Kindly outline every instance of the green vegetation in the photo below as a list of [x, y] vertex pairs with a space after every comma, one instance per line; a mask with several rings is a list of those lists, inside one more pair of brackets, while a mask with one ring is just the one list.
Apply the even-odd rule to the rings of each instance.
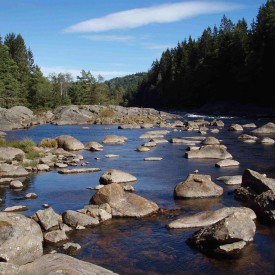
[[168, 49], [162, 54], [161, 58], [153, 63], [151, 68], [144, 77], [135, 94], [128, 103], [133, 106], [156, 107], [173, 107], [182, 108], [188, 106], [199, 106], [206, 103], [229, 102], [253, 103], [258, 105], [275, 107], [275, 93], [271, 92], [275, 70], [275, 0], [268, 0], [259, 10], [256, 21], [251, 23], [251, 28], [248, 28], [246, 20], [242, 19], [235, 24], [225, 16], [222, 19], [219, 28], [215, 26], [212, 30], [209, 26], [197, 40], [190, 38], [180, 43], [174, 48]]
[[56, 139], [55, 139], [45, 138], [47, 139], [42, 139], [40, 143], [39, 144], [40, 147], [47, 148], [57, 148], [57, 143]]
[[26, 158], [29, 159], [33, 160], [39, 157], [40, 157], [40, 154], [38, 152], [34, 151], [34, 147], [37, 145], [30, 139], [25, 139], [21, 141], [7, 141], [3, 139], [0, 139], [0, 147], [12, 147], [20, 149], [26, 153]]
[[8, 33], [3, 40], [0, 36], [0, 107], [9, 108], [16, 105], [23, 105], [35, 110], [47, 110], [62, 105], [74, 104], [81, 105], [99, 104], [104, 105], [108, 104], [130, 106], [157, 107], [173, 107], [180, 108], [224, 101], [252, 103], [264, 106], [275, 106], [275, 93], [270, 92], [273, 85], [273, 79], [275, 71], [275, 0], [268, 0], [260, 8], [256, 19], [249, 28], [245, 20], [241, 19], [235, 24], [224, 15], [219, 26], [207, 27], [196, 41], [190, 37], [181, 42], [174, 48], [168, 49], [162, 53], [160, 60], [154, 61], [147, 73], [139, 73], [104, 81], [103, 76], [94, 77], [90, 71], [82, 70], [75, 80], [69, 73], [52, 74], [45, 78], [38, 65], [35, 64], [33, 54], [26, 46], [21, 34]]
[[71, 74], [67, 73], [51, 74], [47, 77], [43, 76], [39, 66], [34, 63], [34, 59], [31, 50], [26, 47], [23, 37], [20, 34], [10, 33], [5, 36], [4, 42], [0, 36], [0, 107], [8, 108], [18, 105], [23, 105], [33, 109], [35, 113], [44, 110], [48, 110], [61, 105], [67, 105], [71, 104], [84, 105], [95, 104], [104, 105], [108, 104], [121, 105], [126, 105], [125, 96], [126, 92], [130, 94], [133, 89], [136, 89], [136, 79], [139, 75], [130, 76], [128, 81], [124, 80], [119, 81], [118, 79], [110, 82], [104, 82], [104, 78], [100, 75], [96, 78], [88, 71], [82, 70], [79, 75], [74, 80]]

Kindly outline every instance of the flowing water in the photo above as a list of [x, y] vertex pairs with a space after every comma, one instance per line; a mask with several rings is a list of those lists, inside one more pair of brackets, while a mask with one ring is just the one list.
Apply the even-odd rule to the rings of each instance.
[[[275, 146], [258, 143], [250, 144], [239, 141], [237, 137], [242, 133], [250, 134], [251, 129], [245, 129], [241, 132], [227, 131], [232, 122], [242, 124], [254, 122], [258, 127], [271, 120], [267, 119], [251, 119], [235, 117], [224, 117], [225, 127], [217, 134], [206, 134], [219, 138], [240, 165], [232, 168], [218, 168], [214, 166], [218, 160], [210, 160], [186, 159], [184, 155], [187, 146], [169, 143], [159, 144], [146, 153], [136, 152], [135, 149], [147, 140], [140, 139], [139, 135], [152, 129], [121, 130], [115, 125], [84, 125], [64, 126], [44, 125], [25, 130], [10, 131], [5, 139], [12, 140], [30, 138], [37, 142], [46, 137], [51, 138], [66, 134], [71, 135], [84, 143], [93, 140], [101, 143], [104, 136], [112, 134], [125, 136], [129, 139], [122, 145], [105, 145], [102, 152], [79, 151], [89, 163], [87, 167], [99, 167], [101, 171], [87, 174], [67, 175], [58, 174], [56, 169], [46, 173], [35, 174], [29, 177], [22, 191], [14, 191], [7, 188], [1, 188], [0, 193], [4, 201], [0, 209], [14, 205], [26, 205], [29, 209], [21, 213], [27, 216], [31, 215], [41, 208], [44, 203], [48, 204], [59, 214], [66, 210], [77, 210], [88, 204], [90, 199], [95, 192], [86, 187], [98, 185], [100, 175], [107, 169], [121, 169], [134, 175], [138, 179], [134, 186], [136, 193], [157, 203], [160, 207], [168, 209], [179, 209], [174, 214], [166, 215], [156, 215], [140, 219], [114, 219], [106, 222], [96, 227], [75, 232], [70, 235], [71, 240], [80, 244], [83, 249], [74, 257], [102, 266], [120, 274], [270, 274], [274, 273], [275, 231], [274, 226], [267, 226], [256, 222], [256, 234], [253, 242], [247, 246], [242, 256], [237, 259], [216, 259], [205, 255], [187, 245], [186, 240], [197, 230], [193, 229], [167, 229], [166, 225], [177, 218], [206, 210], [212, 210], [227, 206], [241, 206], [240, 202], [234, 199], [233, 191], [237, 187], [227, 186], [215, 179], [220, 176], [235, 175], [242, 175], [244, 169], [249, 168], [275, 178]], [[202, 174], [211, 175], [213, 181], [224, 188], [224, 194], [221, 198], [209, 199], [175, 200], [173, 196], [174, 187], [196, 169]], [[164, 137], [168, 140], [175, 137], [205, 136], [196, 132], [182, 131], [175, 132], [171, 129], [170, 133]], [[39, 197], [34, 200], [25, 200], [24, 195], [30, 192], [35, 192]], [[144, 161], [144, 157], [150, 156], [163, 157], [162, 161]], [[198, 116], [184, 114], [183, 120], [194, 120]], [[119, 154], [118, 158], [106, 158], [105, 154]], [[210, 122], [214, 117], [201, 116]], [[275, 138], [275, 134], [268, 137]]]

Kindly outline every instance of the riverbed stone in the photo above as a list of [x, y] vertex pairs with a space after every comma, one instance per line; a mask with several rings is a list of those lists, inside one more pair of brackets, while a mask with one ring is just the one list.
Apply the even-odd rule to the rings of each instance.
[[26, 206], [22, 205], [16, 205], [14, 206], [7, 207], [2, 211], [7, 212], [22, 212], [27, 210], [28, 208]]
[[257, 142], [255, 141], [259, 138], [258, 137], [246, 134], [243, 134], [239, 136], [238, 139], [244, 142], [248, 142], [252, 143]]
[[20, 166], [12, 165], [13, 164], [0, 163], [0, 177], [6, 177], [4, 178], [11, 177], [24, 177], [29, 175], [29, 172], [24, 168]]
[[184, 199], [199, 198], [214, 197], [218, 197], [222, 195], [223, 193], [223, 188], [214, 183], [211, 179], [211, 175], [195, 174], [189, 174], [185, 180], [177, 185], [174, 190], [174, 196], [177, 198]]
[[18, 148], [10, 147], [0, 147], [0, 158], [5, 160], [8, 161], [16, 160], [19, 161], [23, 161], [24, 157], [25, 159], [25, 155], [24, 151]]
[[232, 124], [229, 128], [230, 131], [243, 131], [243, 129], [242, 125], [238, 124]]
[[227, 185], [241, 185], [242, 181], [242, 175], [236, 175], [232, 176], [222, 176], [217, 178], [217, 180], [222, 182], [226, 184]]
[[108, 135], [104, 137], [102, 141], [105, 144], [121, 144], [125, 143], [126, 140], [127, 142], [127, 138], [123, 136], [113, 135]]
[[23, 187], [23, 183], [21, 181], [17, 180], [12, 180], [14, 181], [10, 182], [10, 188], [13, 189], [22, 189]]
[[116, 183], [112, 183], [105, 186], [96, 192], [93, 196], [90, 201], [91, 204], [102, 205], [100, 204], [108, 203], [112, 209], [112, 213], [111, 213], [113, 217], [141, 217], [146, 216], [155, 212], [159, 209], [157, 204], [142, 197], [138, 195], [124, 191], [122, 186]]
[[268, 144], [273, 145], [275, 142], [275, 140], [271, 138], [267, 137], [266, 137], [262, 139], [261, 138], [261, 143], [266, 144]]
[[138, 179], [135, 176], [127, 172], [117, 169], [110, 169], [106, 171], [101, 175], [99, 180], [100, 184], [105, 184], [103, 185], [114, 183], [129, 183], [134, 182]]
[[252, 133], [263, 134], [268, 134], [275, 133], [275, 124], [271, 122], [269, 122], [267, 123], [262, 126], [255, 129], [251, 131]]
[[[243, 249], [248, 243], [253, 241], [256, 229], [255, 223], [248, 214], [236, 212], [230, 215], [225, 218], [214, 224], [201, 229], [193, 234], [187, 241], [189, 245], [198, 249], [204, 253], [209, 254], [232, 257], [238, 257]], [[242, 242], [241, 244], [238, 242]]]
[[220, 143], [220, 142], [217, 138], [210, 136], [206, 137], [202, 142], [202, 144], [207, 145], [219, 145]]
[[29, 274], [50, 275], [58, 274], [79, 275], [103, 275], [116, 274], [109, 270], [94, 264], [88, 262], [82, 261], [70, 256], [65, 254], [56, 253], [54, 254], [46, 254], [41, 257], [37, 259], [33, 262], [22, 266], [20, 266], [19, 273], [22, 274]]
[[241, 164], [238, 161], [230, 159], [225, 159], [223, 160], [222, 160], [216, 163], [215, 166], [220, 168], [225, 167], [229, 167], [238, 166]]
[[213, 211], [205, 211], [201, 212], [188, 216], [173, 221], [166, 226], [171, 229], [176, 228], [191, 228], [208, 226], [213, 224], [217, 222], [234, 213], [244, 213], [250, 216], [252, 220], [256, 219], [256, 215], [254, 211], [249, 208], [245, 207], [223, 207], [223, 208]]
[[1, 232], [0, 237], [0, 257], [4, 260], [9, 263], [13, 263], [18, 265], [22, 265], [33, 261], [38, 258], [42, 256], [43, 252], [42, 241], [43, 243], [43, 237], [42, 232], [40, 226], [36, 222], [31, 219], [19, 214], [11, 213], [0, 212], [0, 228]]
[[57, 229], [59, 230], [55, 230], [48, 232], [47, 231], [44, 235], [44, 239], [46, 243], [51, 244], [57, 244], [65, 241], [68, 240], [68, 236], [67, 236], [65, 231], [61, 230]]
[[64, 212], [63, 212], [62, 216], [63, 220], [64, 223], [72, 227], [76, 228], [78, 225], [86, 227], [91, 227], [95, 226], [99, 224], [99, 220], [90, 216], [81, 213], [73, 210], [68, 210]]
[[88, 142], [86, 145], [85, 143], [85, 148], [86, 150], [95, 151], [103, 151], [104, 146], [98, 142], [94, 141], [92, 141]]
[[63, 148], [65, 150], [72, 151], [76, 151], [84, 149], [84, 144], [75, 138], [69, 135], [63, 135], [61, 136], [56, 137], [57, 145], [58, 143], [58, 148]]
[[38, 210], [35, 214], [35, 216], [38, 222], [44, 230], [48, 231], [53, 230], [58, 228], [60, 223], [62, 222], [62, 220], [61, 216], [54, 211], [52, 207], [50, 207], [44, 210]]
[[212, 159], [231, 159], [232, 157], [233, 156], [229, 153], [224, 145], [202, 145], [199, 150], [194, 150], [186, 152], [185, 155], [186, 158], [191, 159], [197, 158], [200, 159], [200, 158], [205, 159], [209, 158]]

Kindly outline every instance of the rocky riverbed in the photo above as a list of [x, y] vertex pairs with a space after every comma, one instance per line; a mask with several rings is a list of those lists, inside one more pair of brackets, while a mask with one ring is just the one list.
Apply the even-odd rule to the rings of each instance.
[[[141, 223], [162, 220], [159, 232], [166, 230], [174, 235], [173, 230], [192, 230], [185, 242], [186, 247], [192, 247], [207, 257], [216, 257], [244, 259], [252, 244], [257, 241], [257, 225], [263, 224], [272, 231], [274, 220], [274, 198], [275, 174], [262, 172], [269, 171], [268, 164], [265, 169], [256, 161], [246, 161], [238, 148], [246, 149], [253, 145], [273, 152], [275, 127], [272, 122], [249, 124], [228, 123], [216, 118], [192, 120], [151, 109], [146, 110], [113, 108], [124, 115], [115, 115], [112, 111], [112, 121], [105, 120], [107, 116], [93, 120], [79, 111], [104, 113], [99, 105], [97, 111], [91, 106], [71, 106], [56, 110], [51, 119], [44, 122], [55, 125], [76, 124], [75, 128], [61, 128], [62, 126], [52, 126], [43, 135], [32, 134], [36, 144], [31, 149], [37, 153], [36, 159], [27, 159], [27, 153], [22, 150], [11, 146], [1, 147], [0, 179], [3, 190], [11, 190], [11, 197], [18, 198], [15, 202], [3, 196], [1, 216], [1, 237], [0, 256], [4, 262], [0, 264], [1, 274], [48, 274], [57, 270], [65, 270], [79, 274], [108, 274], [114, 272], [127, 274], [125, 267], [113, 268], [105, 268], [83, 261], [87, 256], [83, 256], [82, 261], [67, 255], [79, 257], [83, 250], [79, 232], [96, 232], [97, 228], [104, 230], [108, 224], [123, 224], [127, 229], [127, 224], [133, 224], [132, 219], [138, 219]], [[97, 184], [87, 186], [93, 192], [88, 200], [66, 209], [53, 200], [49, 200], [42, 205], [40, 200], [47, 188], [27, 193], [29, 181], [35, 176], [40, 177], [47, 174], [56, 179], [60, 177], [75, 177], [66, 179], [78, 193], [77, 181], [80, 185], [82, 180], [97, 179]], [[144, 175], [146, 171], [160, 183], [169, 179], [171, 183], [165, 188], [166, 198], [163, 202], [164, 193], [151, 181], [145, 189]], [[34, 119], [31, 124], [21, 113], [21, 119], [15, 128], [28, 127], [36, 124]], [[179, 172], [178, 165], [181, 161], [190, 166], [184, 173]], [[202, 209], [188, 210], [193, 201], [198, 207], [201, 203], [205, 205]], [[12, 135], [20, 132], [6, 132], [7, 139], [12, 139]], [[90, 124], [101, 125], [95, 132]], [[136, 117], [133, 121], [126, 121], [126, 116]], [[34, 116], [29, 111], [24, 110], [24, 115]], [[213, 201], [219, 202], [211, 206], [205, 206]], [[33, 133], [40, 131], [38, 127], [32, 129]], [[60, 187], [59, 182], [55, 181], [57, 191]], [[37, 271], [43, 266], [44, 273]], [[61, 205], [66, 197], [59, 199]], [[107, 110], [110, 118], [110, 105]], [[83, 136], [78, 136], [81, 129]], [[158, 269], [157, 273], [161, 274], [162, 270]], [[176, 151], [177, 157], [172, 159]], [[150, 123], [145, 117], [150, 117]], [[24, 199], [20, 198], [25, 192]]]

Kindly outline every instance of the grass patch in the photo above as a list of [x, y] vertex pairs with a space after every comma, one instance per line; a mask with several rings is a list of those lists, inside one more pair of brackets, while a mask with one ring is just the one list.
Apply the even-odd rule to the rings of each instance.
[[42, 139], [39, 144], [40, 147], [47, 148], [57, 148], [57, 141], [55, 139], [45, 138], [47, 139]]
[[33, 150], [36, 145], [32, 139], [25, 139], [21, 141], [12, 141], [0, 140], [0, 147], [12, 147], [20, 149], [26, 153], [26, 157], [32, 159], [39, 157], [39, 153]]

